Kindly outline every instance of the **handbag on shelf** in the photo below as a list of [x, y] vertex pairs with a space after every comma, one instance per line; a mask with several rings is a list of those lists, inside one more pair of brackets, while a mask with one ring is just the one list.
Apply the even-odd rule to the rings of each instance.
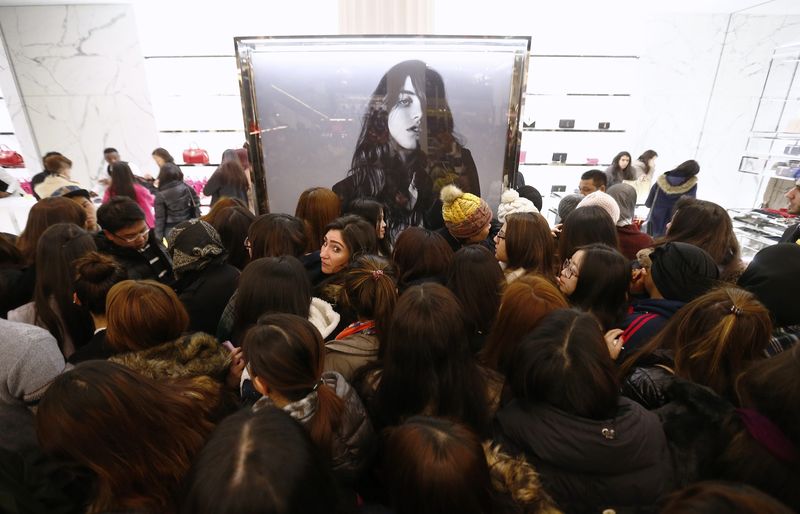
[[7, 146], [3, 144], [0, 144], [0, 166], [4, 167], [13, 168], [17, 168], [24, 167], [24, 161], [22, 156], [17, 152]]
[[183, 151], [183, 159], [184, 163], [189, 164], [197, 164], [204, 165], [209, 163], [209, 157], [208, 153], [205, 149], [199, 148], [196, 144], [192, 144], [191, 147]]

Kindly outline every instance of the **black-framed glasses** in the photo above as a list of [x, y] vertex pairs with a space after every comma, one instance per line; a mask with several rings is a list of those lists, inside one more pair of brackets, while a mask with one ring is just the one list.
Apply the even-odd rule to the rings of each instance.
[[568, 279], [573, 278], [573, 277], [578, 278], [579, 274], [574, 268], [573, 260], [567, 258], [563, 263], [561, 272], [564, 277]]
[[142, 231], [133, 236], [128, 237], [122, 236], [116, 233], [113, 233], [116, 237], [128, 243], [132, 243], [142, 238], [147, 238], [151, 229], [147, 227]]

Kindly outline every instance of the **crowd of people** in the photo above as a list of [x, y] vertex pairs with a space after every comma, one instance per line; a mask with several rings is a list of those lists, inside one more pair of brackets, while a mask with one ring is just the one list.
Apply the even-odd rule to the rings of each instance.
[[[210, 212], [201, 216], [200, 199], [164, 148], [152, 152], [160, 171], [155, 183], [141, 181], [110, 147], [107, 188], [96, 213], [90, 191], [70, 179], [71, 160], [54, 152], [44, 157], [45, 172], [32, 181], [38, 199], [20, 236], [0, 236], [0, 510], [11, 512], [262, 513], [421, 513], [694, 512], [788, 513], [800, 509], [800, 415], [800, 316], [800, 249], [797, 226], [745, 263], [725, 208], [696, 198], [698, 163], [689, 160], [653, 181], [654, 150], [632, 162], [629, 152], [617, 154], [610, 169], [585, 172], [577, 190], [558, 205], [560, 223], [552, 227], [542, 214], [542, 197], [531, 185], [505, 191], [497, 207], [451, 183], [440, 188], [441, 226], [414, 224], [400, 231], [385, 203], [373, 197], [344, 198], [328, 188], [314, 187], [300, 195], [295, 213], [255, 214], [247, 151], [229, 150], [203, 192], [212, 199]], [[787, 195], [790, 214], [800, 214], [800, 179]], [[652, 210], [644, 233], [633, 211], [642, 201]]]

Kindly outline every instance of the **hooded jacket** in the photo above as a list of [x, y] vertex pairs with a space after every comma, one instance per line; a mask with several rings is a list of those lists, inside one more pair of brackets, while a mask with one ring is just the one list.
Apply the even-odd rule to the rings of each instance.
[[666, 232], [666, 225], [672, 217], [674, 206], [679, 199], [684, 196], [696, 197], [697, 187], [697, 176], [685, 177], [669, 174], [672, 172], [667, 172], [659, 177], [651, 188], [645, 204], [650, 210], [647, 222], [647, 233], [654, 237], [663, 236]]
[[622, 336], [624, 347], [618, 360], [623, 360], [625, 356], [630, 354], [644, 345], [663, 328], [674, 314], [685, 305], [685, 302], [665, 299], [649, 299], [634, 300], [631, 305], [622, 325], [624, 331]]
[[329, 371], [335, 371], [343, 375], [346, 380], [351, 380], [355, 371], [365, 364], [375, 361], [378, 357], [379, 341], [374, 331], [362, 331], [350, 335], [344, 338], [331, 340], [326, 343], [326, 349], [324, 370]]
[[558, 506], [567, 512], [599, 512], [605, 509], [632, 509], [653, 505], [660, 496], [671, 490], [673, 475], [666, 438], [657, 416], [627, 398], [619, 398], [616, 418], [606, 420], [597, 420], [579, 417], [545, 404], [533, 404], [515, 399], [498, 412], [495, 425], [496, 437], [510, 451], [523, 453], [540, 474], [545, 488], [552, 496]]

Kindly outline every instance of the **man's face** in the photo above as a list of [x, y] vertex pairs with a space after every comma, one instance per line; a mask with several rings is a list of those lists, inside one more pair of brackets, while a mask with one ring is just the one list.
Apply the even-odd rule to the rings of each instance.
[[110, 152], [103, 155], [105, 159], [108, 164], [112, 164], [120, 160], [120, 157], [118, 152]]
[[148, 241], [149, 229], [144, 220], [140, 220], [132, 225], [120, 229], [114, 233], [104, 229], [105, 235], [115, 244], [121, 247], [139, 250], [145, 247]]
[[790, 190], [785, 194], [785, 198], [789, 199], [788, 213], [793, 214], [800, 214], [800, 185], [796, 185], [795, 187]]
[[589, 194], [598, 190], [594, 182], [591, 178], [587, 180], [580, 180], [579, 185], [579, 193], [585, 196]]

